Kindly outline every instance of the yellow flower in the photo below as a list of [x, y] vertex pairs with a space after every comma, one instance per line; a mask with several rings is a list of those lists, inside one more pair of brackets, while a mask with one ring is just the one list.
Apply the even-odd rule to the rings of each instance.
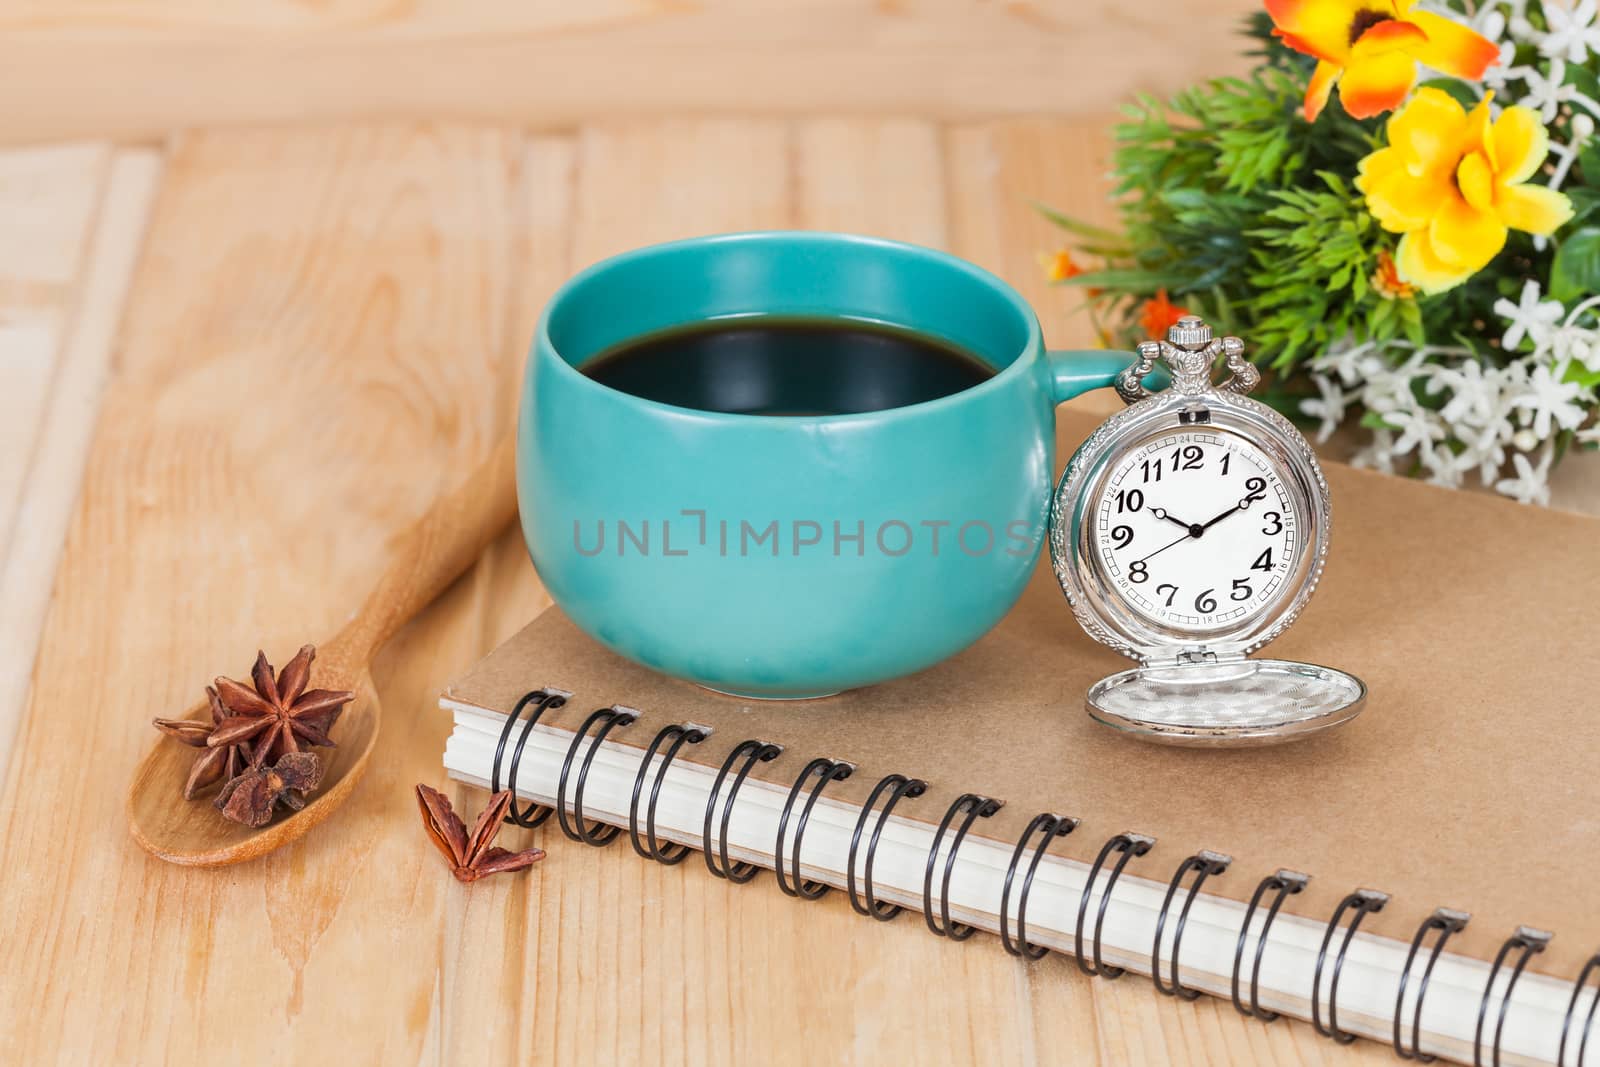
[[1488, 96], [1470, 113], [1441, 89], [1424, 88], [1386, 124], [1389, 144], [1361, 160], [1356, 187], [1365, 194], [1368, 210], [1386, 231], [1403, 234], [1397, 249], [1398, 276], [1430, 294], [1454, 287], [1487, 265], [1504, 246], [1509, 228], [1547, 236], [1573, 217], [1570, 201], [1556, 190], [1524, 184], [1538, 171], [1548, 153], [1548, 135], [1535, 112], [1520, 106], [1509, 107], [1491, 122]]
[[1368, 118], [1400, 106], [1415, 83], [1417, 62], [1455, 77], [1477, 81], [1498, 58], [1498, 46], [1469, 28], [1431, 12], [1412, 10], [1417, 0], [1264, 0], [1275, 27], [1274, 32], [1287, 46], [1319, 60], [1307, 89], [1303, 110], [1307, 120], [1314, 120], [1326, 104], [1335, 81], [1339, 81], [1341, 101], [1347, 113], [1356, 118]]

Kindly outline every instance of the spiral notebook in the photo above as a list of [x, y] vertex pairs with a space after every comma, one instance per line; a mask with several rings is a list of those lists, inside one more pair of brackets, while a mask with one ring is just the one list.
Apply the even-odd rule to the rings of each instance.
[[[651, 861], [690, 862], [720, 877], [772, 879], [792, 897], [839, 892], [864, 916], [915, 925], [954, 941], [987, 930], [1024, 958], [1051, 953], [1102, 977], [1151, 982], [1172, 996], [1214, 995], [1265, 1021], [1281, 1012], [1310, 1020], [1331, 1040], [1369, 1038], [1466, 1063], [1600, 1063], [1600, 956], [1600, 656], [1596, 656], [1600, 522], [1333, 466], [1335, 537], [1324, 584], [1303, 617], [1269, 654], [1344, 667], [1369, 682], [1369, 706], [1350, 726], [1291, 746], [1244, 751], [1166, 750], [1120, 737], [1083, 714], [1085, 688], [1126, 662], [1082, 635], [1044, 565], [1010, 616], [968, 651], [921, 674], [860, 692], [791, 705], [722, 698], [631, 664], [591, 641], [553, 607], [446, 689], [440, 703], [455, 719], [443, 761], [453, 778], [521, 796], [515, 815], [595, 845], [632, 848]], [[1084, 418], [1062, 419], [1062, 457], [1092, 428]]]

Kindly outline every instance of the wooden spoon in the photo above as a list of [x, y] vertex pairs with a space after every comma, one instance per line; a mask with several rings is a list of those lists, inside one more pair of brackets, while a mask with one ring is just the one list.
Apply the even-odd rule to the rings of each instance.
[[[183, 789], [196, 749], [167, 738], [160, 739], [136, 770], [126, 799], [131, 832], [141, 846], [160, 859], [191, 866], [219, 866], [253, 859], [293, 841], [332, 814], [350, 794], [365, 771], [378, 735], [382, 709], [370, 674], [370, 661], [384, 643], [477, 559], [516, 513], [513, 439], [508, 436], [461, 486], [436, 502], [400, 541], [394, 560], [351, 621], [333, 638], [318, 647], [310, 684], [319, 688], [351, 690], [356, 694], [331, 731], [337, 747], [316, 749], [325, 766], [321, 787], [298, 813], [283, 812], [266, 827], [252, 828], [224, 819], [212, 804], [214, 789], [189, 802], [183, 799]], [[209, 705], [201, 700], [186, 717], [210, 722]]]

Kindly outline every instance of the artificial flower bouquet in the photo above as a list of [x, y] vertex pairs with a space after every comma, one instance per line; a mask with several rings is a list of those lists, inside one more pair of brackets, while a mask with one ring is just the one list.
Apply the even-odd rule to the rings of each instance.
[[1070, 245], [1046, 261], [1054, 280], [1084, 288], [1105, 341], [1125, 345], [1158, 334], [1189, 311], [1249, 340], [1256, 359], [1273, 373], [1269, 400], [1290, 414], [1319, 423], [1324, 441], [1348, 418], [1370, 432], [1356, 462], [1456, 487], [1470, 476], [1524, 502], [1548, 502], [1547, 472], [1570, 446], [1600, 446], [1600, 139], [1600, 14], [1595, 0], [1450, 0], [1270, 0], [1247, 27], [1257, 61], [1248, 77], [1216, 79], [1165, 102], [1142, 98], [1117, 130], [1114, 168], [1122, 225], [1113, 232], [1049, 211]]

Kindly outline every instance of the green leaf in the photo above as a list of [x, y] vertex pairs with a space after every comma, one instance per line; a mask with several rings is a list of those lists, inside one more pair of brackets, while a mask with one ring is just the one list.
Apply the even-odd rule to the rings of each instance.
[[1390, 430], [1395, 429], [1384, 421], [1383, 417], [1380, 413], [1372, 411], [1365, 411], [1360, 420], [1360, 425], [1365, 428], [1376, 430]]
[[1583, 299], [1600, 291], [1600, 227], [1586, 227], [1568, 235], [1561, 243], [1557, 250], [1551, 267], [1550, 292], [1555, 299], [1568, 303]]
[[1587, 389], [1600, 385], [1600, 371], [1591, 371], [1575, 360], [1568, 364], [1566, 372], [1562, 379], [1566, 382], [1579, 384], [1580, 388]]
[[1032, 201], [1033, 208], [1049, 221], [1060, 228], [1078, 236], [1109, 244], [1126, 247], [1126, 240], [1123, 234], [1106, 228], [1087, 223], [1051, 208], [1037, 201]]
[[1475, 108], [1480, 101], [1479, 94], [1467, 83], [1455, 78], [1441, 77], [1422, 82], [1419, 87], [1439, 89], [1449, 95], [1469, 111]]
[[1111, 289], [1145, 295], [1152, 295], [1159, 289], [1165, 288], [1172, 292], [1181, 291], [1180, 287], [1189, 285], [1191, 276], [1186, 273], [1111, 269], [1085, 272], [1065, 280], [1063, 284], [1072, 286]]

